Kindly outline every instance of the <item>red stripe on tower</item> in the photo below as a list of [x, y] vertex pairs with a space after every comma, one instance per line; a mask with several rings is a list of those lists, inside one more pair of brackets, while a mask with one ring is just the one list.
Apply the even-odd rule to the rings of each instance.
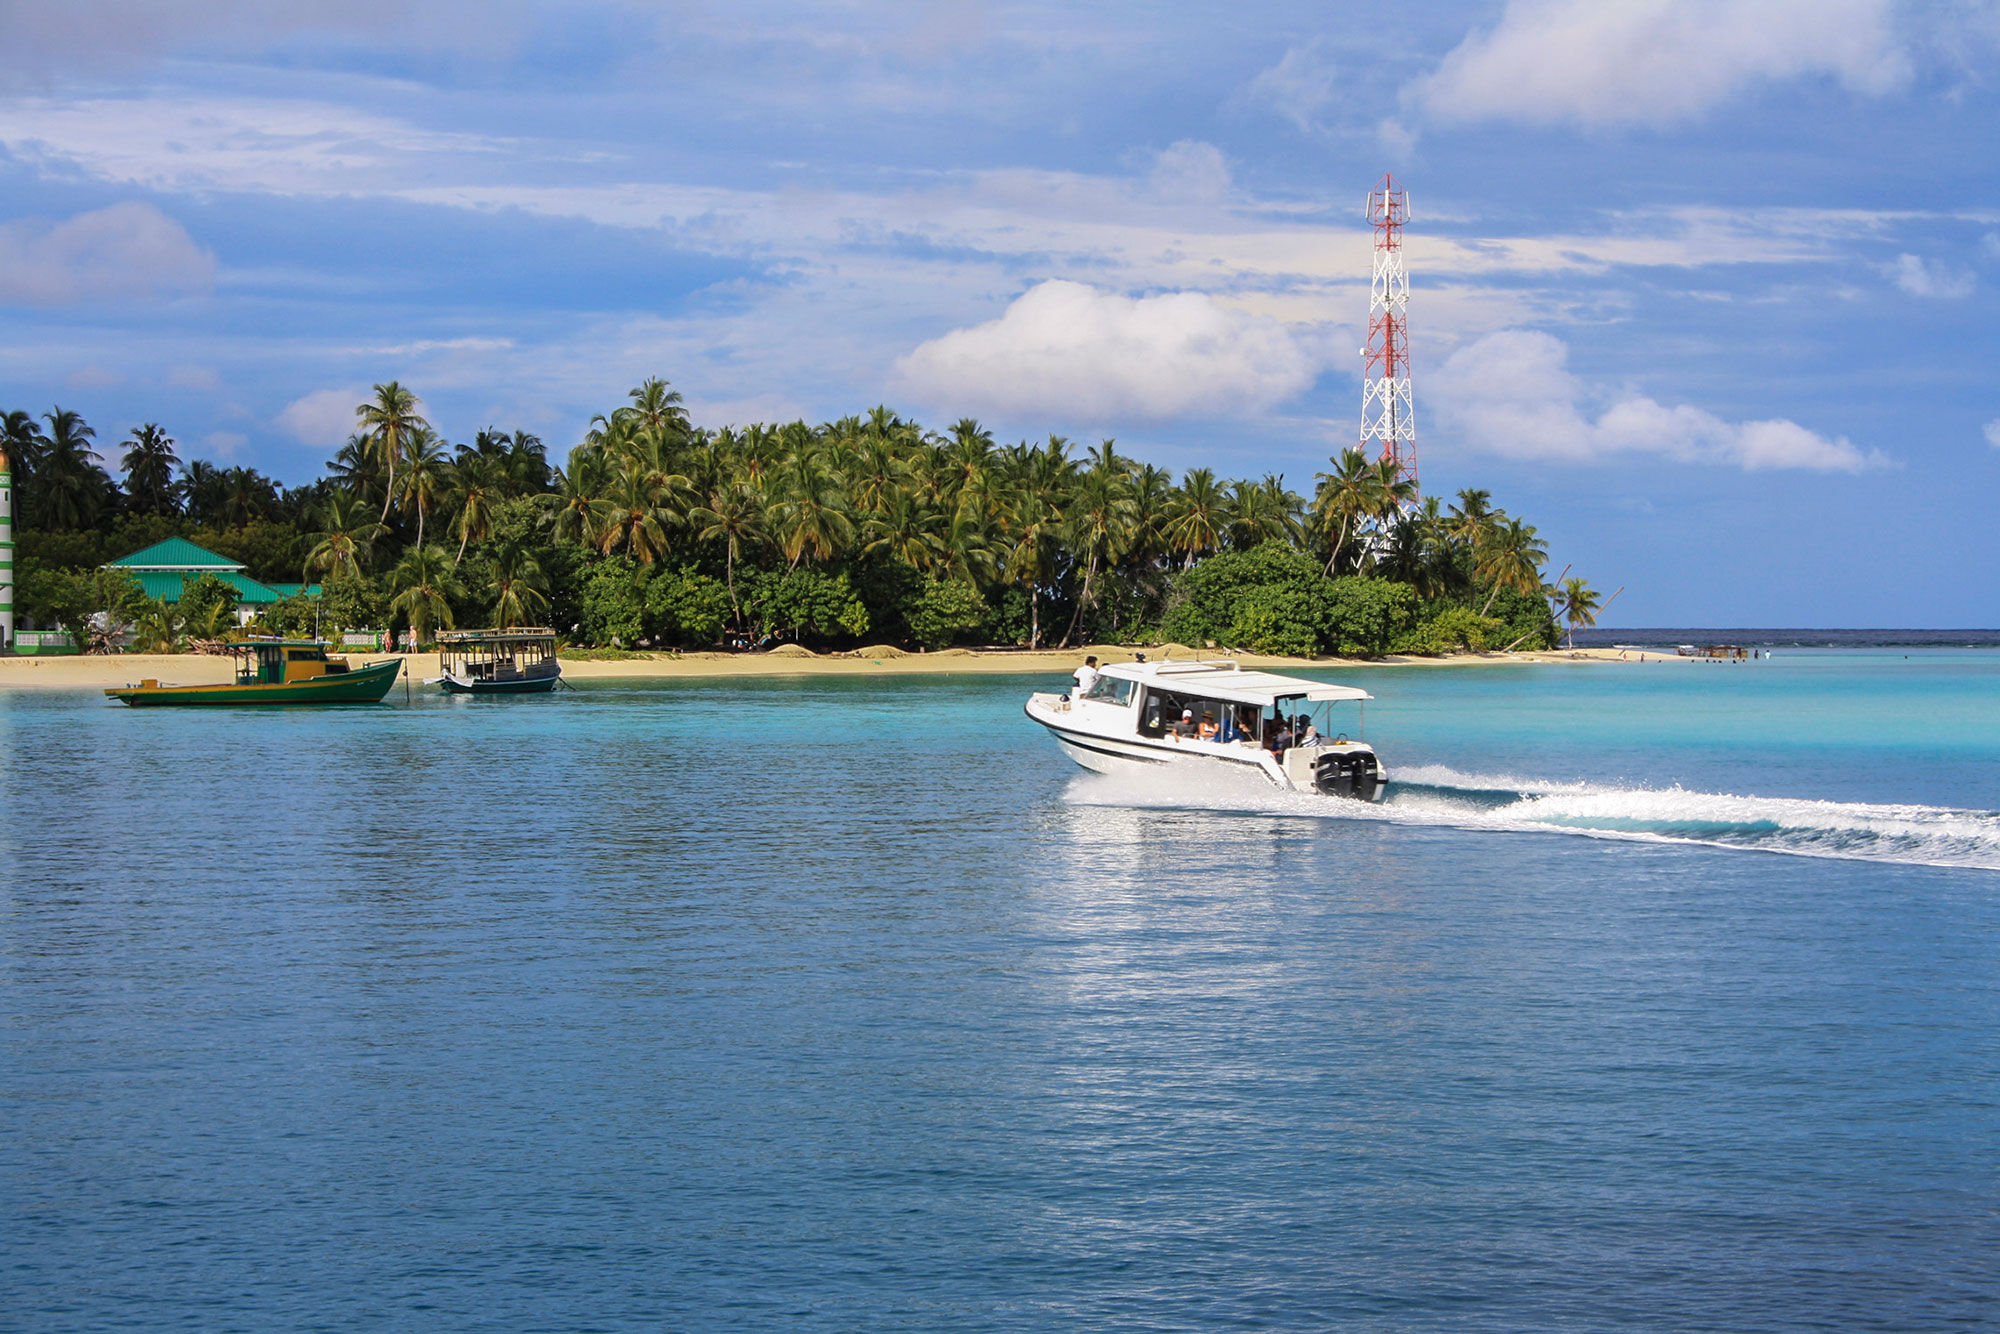
[[1380, 441], [1380, 458], [1397, 462], [1399, 474], [1415, 488], [1418, 480], [1416, 442], [1408, 351], [1407, 314], [1409, 283], [1402, 252], [1402, 231], [1410, 218], [1407, 192], [1397, 186], [1391, 175], [1385, 174], [1379, 186], [1368, 194], [1365, 213], [1375, 230], [1368, 345], [1363, 350], [1365, 369], [1360, 443], [1365, 452], [1371, 442]]

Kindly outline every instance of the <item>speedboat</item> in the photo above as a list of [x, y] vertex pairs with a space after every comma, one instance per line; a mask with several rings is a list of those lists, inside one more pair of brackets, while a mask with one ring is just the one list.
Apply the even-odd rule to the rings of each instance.
[[[1362, 738], [1361, 703], [1373, 697], [1360, 689], [1242, 668], [1232, 659], [1107, 665], [1088, 689], [1071, 694], [1035, 693], [1024, 706], [1028, 717], [1048, 729], [1064, 752], [1083, 767], [1104, 774], [1167, 766], [1193, 774], [1226, 766], [1258, 772], [1275, 785], [1291, 790], [1379, 801], [1388, 780], [1373, 748]], [[1353, 737], [1334, 727], [1335, 709], [1350, 702], [1356, 705]]]

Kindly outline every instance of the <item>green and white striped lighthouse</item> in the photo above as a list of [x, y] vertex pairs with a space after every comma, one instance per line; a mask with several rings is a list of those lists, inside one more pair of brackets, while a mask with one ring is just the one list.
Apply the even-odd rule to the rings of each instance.
[[14, 546], [11, 521], [13, 505], [10, 463], [4, 443], [0, 443], [0, 652], [11, 650], [14, 645]]

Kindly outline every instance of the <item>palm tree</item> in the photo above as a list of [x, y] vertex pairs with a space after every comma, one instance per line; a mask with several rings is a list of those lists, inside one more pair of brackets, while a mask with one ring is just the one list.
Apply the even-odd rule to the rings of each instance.
[[428, 425], [418, 413], [420, 401], [411, 391], [395, 380], [374, 385], [375, 399], [356, 406], [356, 417], [366, 431], [376, 457], [385, 465], [387, 474], [380, 520], [386, 522], [391, 505], [396, 499], [396, 467], [417, 430]]
[[1495, 528], [1476, 555], [1475, 571], [1478, 578], [1491, 584], [1489, 595], [1479, 614], [1486, 616], [1502, 587], [1525, 593], [1539, 593], [1541, 589], [1541, 569], [1547, 558], [1546, 546], [1537, 539], [1537, 529], [1511, 517]]
[[77, 412], [56, 407], [43, 416], [50, 428], [42, 438], [40, 457], [28, 475], [36, 503], [33, 522], [52, 529], [93, 529], [108, 507], [114, 489], [90, 443], [95, 433]]
[[244, 527], [258, 519], [268, 517], [278, 503], [276, 484], [253, 468], [238, 466], [223, 471], [220, 476], [219, 515], [231, 527]]
[[1297, 544], [1303, 535], [1303, 499], [1285, 487], [1282, 474], [1267, 474], [1260, 482], [1239, 481], [1234, 484], [1228, 511], [1230, 518], [1229, 534], [1232, 545], [1246, 550], [1270, 539]]
[[365, 502], [370, 502], [384, 484], [380, 461], [369, 436], [355, 432], [337, 451], [327, 466], [330, 482]]
[[23, 410], [11, 410], [0, 416], [0, 455], [10, 459], [18, 481], [27, 477], [33, 470], [39, 459], [44, 442], [31, 414]]
[[501, 627], [533, 624], [548, 607], [547, 579], [543, 568], [525, 546], [516, 542], [505, 542], [494, 553], [494, 577], [490, 587], [495, 594], [494, 615], [495, 625]]
[[504, 485], [504, 478], [492, 455], [475, 453], [465, 453], [452, 468], [458, 514], [454, 525], [461, 539], [454, 565], [462, 563], [467, 545], [473, 540], [484, 540], [490, 531], [494, 503]]
[[405, 615], [418, 642], [428, 642], [434, 625], [451, 628], [454, 623], [449, 597], [457, 591], [446, 552], [439, 545], [411, 547], [390, 573], [390, 586], [395, 595], [391, 602], [391, 610]]
[[556, 540], [588, 543], [594, 539], [593, 506], [609, 479], [610, 463], [602, 449], [587, 443], [572, 449], [567, 469], [558, 469], [556, 490], [541, 499], [553, 512], [552, 531]]
[[1589, 628], [1596, 623], [1597, 614], [1602, 608], [1599, 594], [1580, 577], [1572, 577], [1560, 581], [1555, 590], [1556, 614], [1566, 622], [1568, 633], [1568, 647], [1574, 649], [1574, 631], [1579, 626]]
[[1164, 532], [1168, 550], [1183, 555], [1183, 568], [1191, 567], [1197, 557], [1216, 549], [1228, 524], [1227, 499], [1212, 470], [1204, 467], [1187, 471], [1169, 506]]
[[816, 560], [828, 560], [853, 540], [854, 526], [845, 506], [839, 475], [828, 464], [819, 451], [808, 446], [795, 450], [782, 464], [775, 479], [782, 500], [772, 511], [771, 519], [779, 535], [781, 548], [793, 569], [809, 554]]
[[315, 544], [308, 553], [305, 564], [307, 583], [316, 571], [330, 578], [358, 578], [374, 541], [386, 531], [386, 526], [369, 517], [361, 497], [335, 491], [327, 500], [324, 512], [324, 530], [314, 535]]
[[734, 583], [734, 567], [740, 558], [742, 543], [761, 539], [765, 536], [761, 499], [756, 489], [748, 483], [730, 483], [710, 496], [708, 505], [692, 510], [688, 517], [698, 541], [723, 541], [725, 545], [725, 578], [731, 601], [735, 624], [742, 624], [742, 614]]
[[120, 462], [127, 479], [126, 490], [133, 509], [138, 512], [160, 515], [176, 510], [174, 474], [180, 462], [175, 450], [175, 442], [155, 423], [147, 423], [131, 431], [131, 445]]
[[1379, 513], [1385, 503], [1381, 493], [1381, 473], [1358, 448], [1348, 448], [1332, 461], [1333, 472], [1315, 474], [1319, 483], [1312, 506], [1312, 515], [1323, 531], [1332, 534], [1326, 573], [1335, 573], [1348, 542], [1364, 520]]
[[447, 485], [448, 456], [442, 443], [427, 425], [419, 425], [410, 435], [406, 448], [404, 473], [400, 488], [400, 499], [405, 510], [414, 510], [419, 518], [415, 545], [422, 546], [427, 516], [436, 506]]
[[218, 524], [222, 522], [225, 481], [224, 473], [206, 460], [196, 459], [186, 464], [179, 485], [183, 498], [183, 507], [187, 518], [198, 524]]
[[943, 517], [908, 489], [890, 494], [884, 506], [863, 522], [861, 532], [863, 554], [883, 553], [900, 560], [921, 572], [928, 572], [944, 562], [947, 550], [944, 533], [947, 526]]
[[628, 459], [613, 477], [606, 493], [590, 503], [590, 533], [599, 549], [607, 555], [621, 547], [642, 564], [650, 565], [667, 552], [666, 512], [660, 507], [654, 477], [637, 461]]
[[1100, 451], [1093, 451], [1093, 463], [1080, 478], [1071, 499], [1065, 536], [1072, 550], [1085, 559], [1085, 577], [1071, 621], [1059, 646], [1066, 647], [1075, 633], [1084, 609], [1092, 604], [1096, 576], [1099, 570], [1116, 562], [1124, 554], [1137, 527], [1137, 508], [1130, 494], [1130, 479], [1107, 439]]

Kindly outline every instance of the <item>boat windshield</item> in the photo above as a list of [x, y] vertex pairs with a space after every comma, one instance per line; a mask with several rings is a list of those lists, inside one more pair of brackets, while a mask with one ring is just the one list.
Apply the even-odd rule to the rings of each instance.
[[1130, 704], [1137, 687], [1136, 682], [1101, 675], [1089, 689], [1078, 695], [1079, 699], [1096, 703], [1104, 703], [1122, 707]]

